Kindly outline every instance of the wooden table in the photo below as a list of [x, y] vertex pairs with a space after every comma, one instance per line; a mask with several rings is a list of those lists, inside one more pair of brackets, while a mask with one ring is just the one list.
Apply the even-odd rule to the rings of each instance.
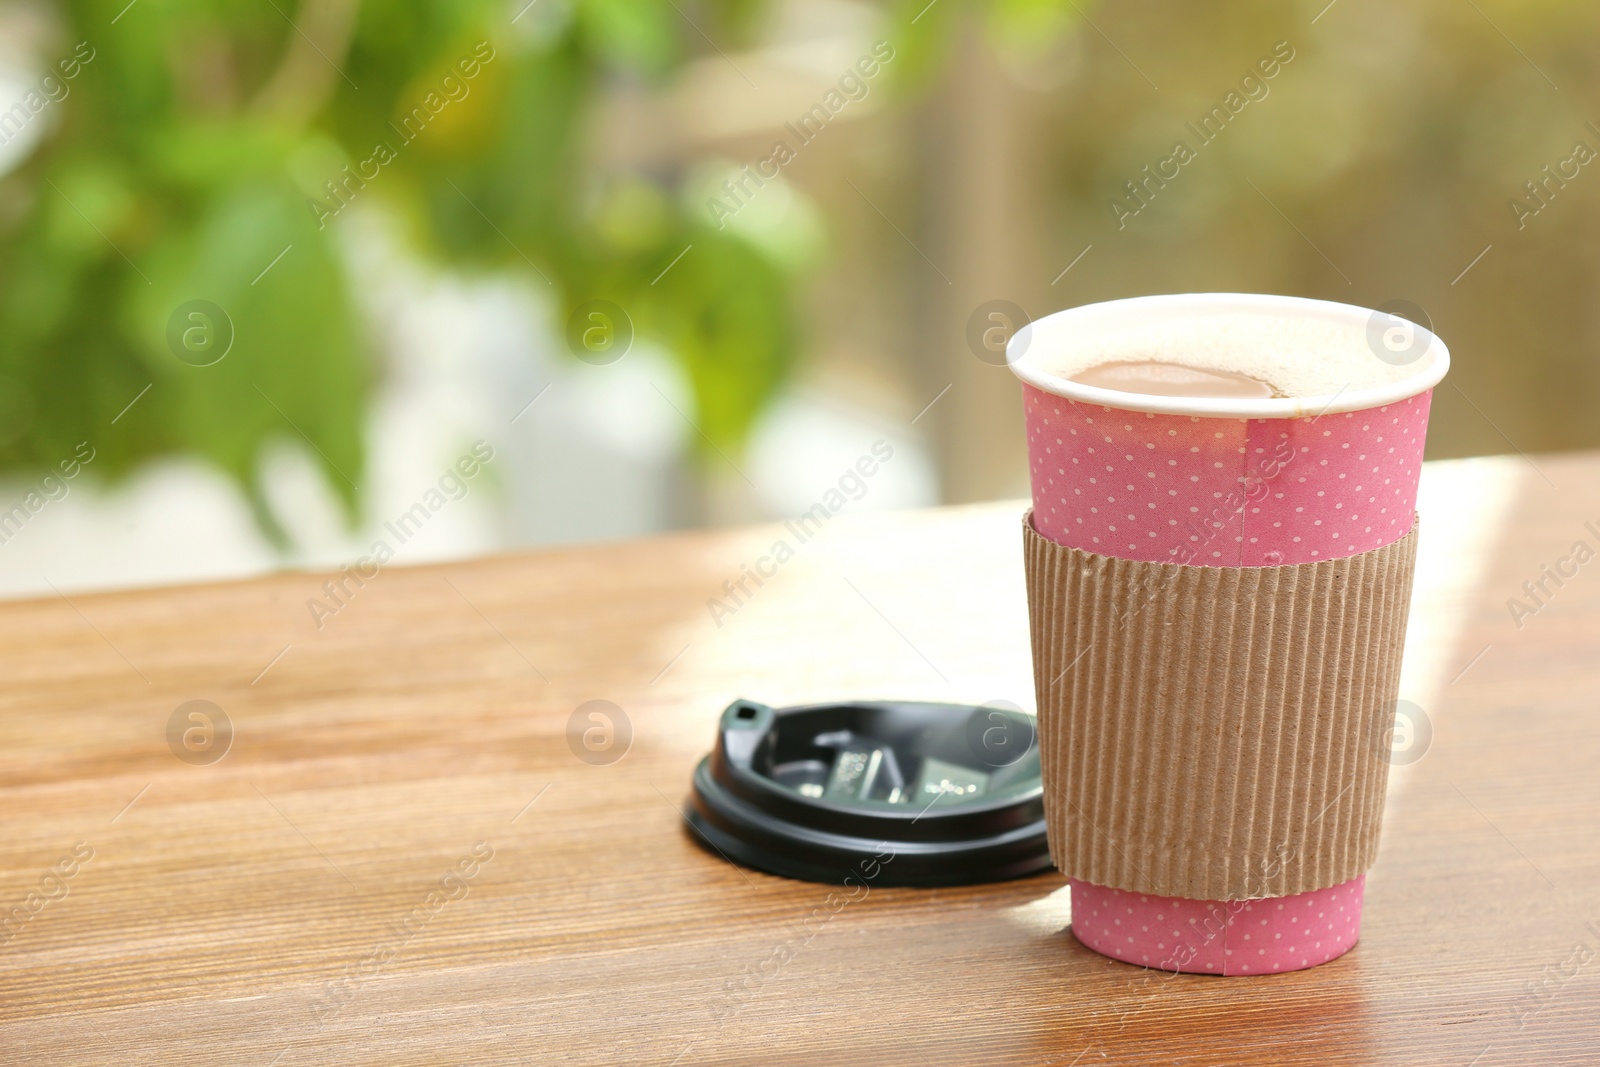
[[[1600, 549], [1600, 457], [1539, 457], [1431, 464], [1424, 483], [1422, 564], [1402, 694], [1427, 709], [1435, 736], [1424, 759], [1393, 774], [1381, 860], [1369, 879], [1363, 941], [1346, 957], [1317, 969], [1266, 978], [1157, 977], [1088, 952], [1071, 937], [1068, 892], [1058, 874], [958, 890], [873, 889], [807, 937], [800, 926], [829, 890], [738, 869], [696, 846], [679, 823], [690, 774], [724, 705], [740, 694], [772, 704], [870, 696], [1032, 703], [1016, 504], [836, 519], [718, 626], [706, 604], [784, 534], [780, 528], [714, 532], [378, 573], [317, 629], [306, 605], [324, 578], [299, 573], [231, 584], [31, 601], [0, 608], [6, 686], [0, 698], [0, 908], [23, 910], [0, 935], [0, 1062], [39, 1064], [840, 1064], [1584, 1064], [1600, 1059], [1600, 562], [1587, 563], [1518, 629], [1505, 602], [1581, 539]], [[233, 724], [232, 748], [216, 763], [177, 759], [166, 735], [175, 708], [211, 700]], [[569, 719], [589, 700], [614, 701], [632, 726], [631, 747], [615, 762], [585, 763], [569, 745]]]

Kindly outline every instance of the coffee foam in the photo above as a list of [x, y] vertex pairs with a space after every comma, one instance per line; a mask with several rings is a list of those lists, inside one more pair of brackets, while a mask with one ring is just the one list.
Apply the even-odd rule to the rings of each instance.
[[1377, 357], [1369, 340], [1367, 323], [1353, 318], [1270, 310], [1217, 309], [1187, 310], [1175, 313], [1086, 316], [1065, 328], [1040, 332], [1030, 340], [1039, 349], [1027, 351], [1028, 362], [1048, 373], [1065, 379], [1108, 363], [1127, 361], [1158, 361], [1203, 370], [1227, 371], [1269, 383], [1279, 395], [1303, 398], [1331, 396], [1340, 392], [1394, 385], [1416, 375], [1422, 359], [1398, 366]]

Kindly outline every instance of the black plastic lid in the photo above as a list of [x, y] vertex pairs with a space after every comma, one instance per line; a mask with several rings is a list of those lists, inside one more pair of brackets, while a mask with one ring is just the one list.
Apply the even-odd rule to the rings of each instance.
[[1034, 718], [1012, 706], [873, 701], [775, 708], [739, 699], [722, 713], [715, 749], [695, 768], [688, 822], [699, 840], [735, 862], [779, 875], [822, 883], [886, 886], [931, 886], [1000, 881], [1050, 869]]

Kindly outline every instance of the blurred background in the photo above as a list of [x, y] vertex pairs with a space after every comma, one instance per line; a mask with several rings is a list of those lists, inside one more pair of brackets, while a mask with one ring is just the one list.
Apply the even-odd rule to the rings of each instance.
[[1018, 384], [983, 338], [986, 327], [1097, 300], [1177, 290], [1245, 290], [1307, 295], [1376, 307], [1402, 301], [1450, 343], [1456, 365], [1434, 400], [1431, 457], [1600, 446], [1600, 277], [1600, 109], [1600, 8], [1570, 0], [1227, 2], [730, 0], [96, 0], [0, 4], [0, 595], [183, 581], [355, 562], [384, 540], [399, 563], [797, 515], [881, 440], [893, 453], [847, 508], [861, 511], [1026, 496]]

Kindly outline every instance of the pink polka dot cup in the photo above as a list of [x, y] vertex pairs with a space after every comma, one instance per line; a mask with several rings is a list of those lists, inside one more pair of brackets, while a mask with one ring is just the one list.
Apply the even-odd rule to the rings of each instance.
[[[1035, 321], [1012, 337], [1007, 360], [1022, 382], [1036, 533], [1058, 545], [1124, 560], [1234, 568], [1277, 567], [1336, 560], [1388, 546], [1411, 532], [1431, 393], [1448, 368], [1448, 350], [1429, 330], [1383, 312], [1316, 300], [1247, 294], [1193, 294], [1134, 298], [1070, 309]], [[1365, 875], [1291, 896], [1194, 901], [1072, 879], [1072, 932], [1085, 947], [1119, 960], [1174, 971], [1242, 976], [1296, 970], [1334, 960], [1359, 938]], [[1278, 387], [1271, 398], [1160, 395], [1107, 389], [1074, 382], [1070, 377], [1113, 359], [1148, 359], [1245, 374]]]

